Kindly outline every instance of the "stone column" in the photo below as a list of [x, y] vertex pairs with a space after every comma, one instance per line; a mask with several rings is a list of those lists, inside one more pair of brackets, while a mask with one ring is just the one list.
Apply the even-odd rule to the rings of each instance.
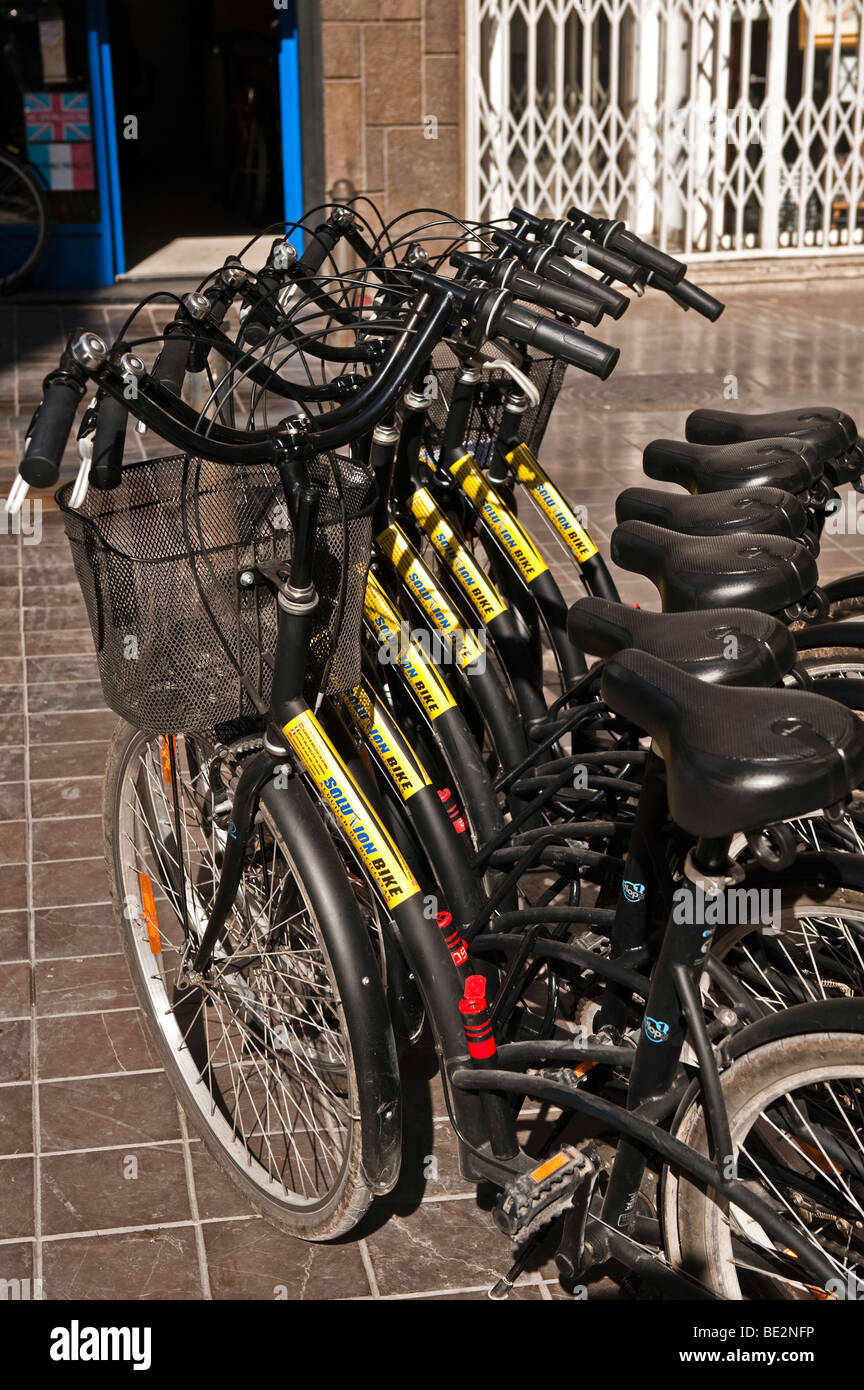
[[458, 0], [322, 0], [322, 23], [326, 188], [347, 177], [359, 192], [370, 196], [388, 219], [414, 206], [443, 207], [461, 214], [464, 206], [463, 53], [464, 5]]

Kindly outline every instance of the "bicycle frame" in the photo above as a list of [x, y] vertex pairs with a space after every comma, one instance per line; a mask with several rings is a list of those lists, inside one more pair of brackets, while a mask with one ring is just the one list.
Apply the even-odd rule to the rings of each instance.
[[[499, 1000], [507, 999], [530, 957], [590, 971], [606, 985], [610, 1018], [618, 1005], [645, 1001], [641, 1030], [633, 1050], [597, 1038], [582, 1044], [540, 1038], [501, 1046], [494, 1063], [481, 1066], [471, 1057], [459, 1008], [468, 965], [467, 951], [453, 952], [424, 904], [419, 876], [375, 800], [375, 783], [340, 750], [336, 726], [310, 707], [302, 692], [317, 596], [311, 581], [317, 508], [302, 467], [302, 446], [290, 444], [278, 462], [296, 540], [290, 568], [267, 567], [278, 598], [277, 644], [263, 749], [245, 759], [234, 791], [233, 814], [211, 912], [198, 940], [187, 937], [182, 973], [191, 984], [204, 979], [234, 904], [259, 808], [313, 809], [325, 837], [334, 829], [393, 926], [430, 1017], [464, 1176], [506, 1182], [534, 1167], [519, 1147], [509, 1095], [530, 1096], [590, 1117], [620, 1137], [600, 1217], [586, 1211], [572, 1240], [574, 1270], [583, 1267], [586, 1235], [592, 1264], [611, 1251], [637, 1269], [646, 1253], [625, 1243], [638, 1230], [635, 1203], [651, 1154], [738, 1207], [800, 1261], [801, 1274], [825, 1284], [836, 1267], [764, 1199], [728, 1171], [735, 1158], [720, 1073], [731, 1057], [751, 1040], [817, 1029], [826, 1014], [795, 1012], [738, 1031], [717, 1060], [699, 995], [698, 981], [709, 954], [714, 930], [669, 920], [649, 977], [636, 971], [648, 959], [649, 882], [662, 893], [669, 876], [657, 853], [663, 847], [659, 811], [665, 802], [660, 760], [649, 759], [624, 872], [643, 888], [638, 912], [615, 911], [610, 958], [540, 931], [550, 921], [578, 920], [529, 907], [530, 923], [501, 982]], [[502, 616], [518, 583], [552, 633], [568, 685], [578, 678], [580, 662], [566, 638], [566, 608], [542, 555], [504, 497], [466, 453], [433, 467], [442, 491], [457, 488], [488, 540], [494, 575], [504, 574]], [[349, 721], [361, 736], [414, 829], [438, 832], [442, 824], [433, 781], [368, 679], [339, 703], [330, 699], [327, 710], [343, 733]], [[412, 644], [396, 654], [395, 668], [432, 733], [447, 747], [448, 763], [470, 782], [484, 767], [452, 693], [422, 652]], [[457, 608], [452, 606], [397, 523], [390, 521], [379, 533], [379, 562], [389, 561], [405, 592], [438, 630], [458, 635], [465, 671], [477, 660]], [[527, 867], [540, 863], [547, 837], [566, 835], [566, 827], [543, 828], [512, 870], [475, 915], [472, 950], [493, 956], [514, 946], [507, 932], [482, 930]], [[534, 459], [515, 450], [516, 471], [574, 554], [593, 543], [570, 525], [577, 520]], [[572, 1074], [572, 1081], [519, 1073], [548, 1059], [629, 1071], [627, 1106], [615, 1105]], [[389, 1156], [378, 1191], [392, 1181], [398, 1138], [398, 1079], [389, 1067], [363, 1120], [372, 1124], [375, 1145]], [[713, 1156], [704, 1158], [661, 1127], [687, 1099], [704, 1104]], [[379, 643], [401, 638], [401, 618], [379, 578], [370, 575], [363, 619]], [[491, 821], [473, 868], [484, 868], [538, 810], [529, 805], [505, 828], [493, 802], [481, 808]], [[699, 841], [691, 858], [696, 875], [721, 876], [728, 865], [729, 843]], [[831, 1018], [856, 1033], [864, 1029], [860, 1000], [832, 1007]], [[450, 568], [453, 581], [490, 599], [480, 571], [463, 566], [461, 578]], [[381, 985], [360, 971], [350, 985], [358, 1001]], [[699, 1061], [696, 1082], [681, 1068], [686, 1041]], [[587, 924], [609, 925], [598, 910], [573, 909]], [[436, 553], [462, 558], [462, 544], [442, 542]], [[557, 778], [570, 776], [571, 759], [541, 796], [553, 799]], [[561, 727], [574, 727], [592, 708], [566, 715]], [[182, 832], [175, 798], [175, 838], [182, 866]], [[599, 822], [598, 839], [617, 833], [618, 824]], [[379, 1009], [377, 1038], [384, 1052], [388, 1036]], [[437, 844], [431, 862], [446, 857], [445, 838]], [[614, 761], [608, 750], [592, 755], [602, 763]], [[593, 673], [583, 674], [584, 690], [590, 692]], [[378, 1057], [364, 1059], [373, 1075]], [[347, 955], [359, 944], [341, 941]]]
[[[263, 789], [286, 758], [309, 782], [394, 923], [434, 1029], [464, 1174], [503, 1182], [532, 1166], [517, 1144], [506, 1093], [530, 1096], [601, 1119], [621, 1137], [601, 1218], [589, 1218], [583, 1229], [599, 1251], [606, 1226], [624, 1236], [647, 1161], [645, 1149], [711, 1188], [757, 1221], [770, 1235], [796, 1254], [805, 1275], [823, 1284], [836, 1273], [831, 1263], [741, 1180], [727, 1175], [731, 1146], [720, 1080], [694, 980], [710, 947], [712, 930], [669, 923], [649, 982], [618, 963], [585, 953], [597, 975], [628, 985], [646, 1000], [643, 1027], [633, 1058], [626, 1110], [598, 1096], [536, 1077], [516, 1076], [505, 1064], [549, 1055], [566, 1062], [602, 1061], [603, 1043], [574, 1046], [549, 1043], [503, 1045], [496, 1066], [478, 1071], [467, 1054], [458, 1008], [461, 977], [438, 929], [423, 913], [421, 889], [404, 857], [313, 711], [297, 692], [297, 666], [274, 673], [276, 697], [263, 753], [248, 763], [240, 780], [234, 810], [236, 838], [229, 840], [214, 909], [197, 950], [194, 970], [204, 970], [236, 892], [242, 858]], [[675, 1108], [682, 1095], [678, 1072], [686, 1032], [699, 1059], [703, 1098], [715, 1144], [715, 1161], [703, 1158], [656, 1125]], [[310, 615], [280, 608], [277, 662], [293, 652], [309, 631]], [[727, 847], [699, 845], [694, 862], [715, 871]], [[580, 954], [566, 943], [549, 942], [549, 958]], [[648, 1024], [666, 1025], [662, 1043], [652, 1040]]]

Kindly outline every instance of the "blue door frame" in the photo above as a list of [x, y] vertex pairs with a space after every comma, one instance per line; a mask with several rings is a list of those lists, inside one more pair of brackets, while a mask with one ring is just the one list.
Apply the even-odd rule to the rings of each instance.
[[58, 288], [108, 286], [125, 268], [112, 72], [106, 0], [87, 0], [86, 13], [92, 128], [99, 217], [94, 222], [53, 223], [45, 256], [34, 276], [35, 286]]
[[[284, 212], [285, 221], [290, 226], [299, 221], [303, 213], [302, 140], [299, 68], [299, 47], [295, 0], [285, 0], [284, 5], [279, 7], [279, 26], [280, 44], [278, 61]], [[299, 251], [303, 251], [303, 232], [297, 230], [291, 233], [291, 239]]]
[[[99, 209], [99, 220], [86, 223], [56, 223], [52, 228], [48, 250], [34, 277], [38, 287], [108, 287], [126, 270], [110, 39], [107, 0], [87, 0], [86, 13], [94, 153]], [[284, 211], [286, 223], [294, 224], [303, 214], [302, 158], [298, 35], [294, 0], [284, 0], [278, 7], [279, 29], [278, 75], [279, 90]], [[291, 236], [300, 251], [303, 247], [302, 231]]]

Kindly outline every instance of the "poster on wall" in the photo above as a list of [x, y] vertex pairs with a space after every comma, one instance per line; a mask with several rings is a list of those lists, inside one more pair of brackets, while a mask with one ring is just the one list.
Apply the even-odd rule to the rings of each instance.
[[[839, 15], [841, 47], [857, 47], [860, 33], [860, 0], [811, 0], [810, 11], [814, 46], [819, 49], [832, 48], [835, 40], [835, 32]], [[798, 44], [801, 49], [806, 48], [808, 36], [808, 13], [803, 3], [799, 3]]]
[[58, 14], [39, 19], [39, 37], [42, 65], [42, 79], [45, 85], [56, 83], [64, 83], [68, 80], [67, 75], [65, 44], [65, 24], [62, 16]]
[[95, 189], [95, 182], [89, 93], [28, 92], [24, 96], [28, 157], [39, 169], [49, 189], [53, 191], [90, 191]]

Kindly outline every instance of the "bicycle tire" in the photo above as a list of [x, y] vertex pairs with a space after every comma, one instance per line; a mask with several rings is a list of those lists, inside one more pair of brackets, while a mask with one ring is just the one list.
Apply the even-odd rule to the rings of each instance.
[[[0, 179], [11, 176], [13, 188], [16, 180], [25, 186], [32, 198], [37, 212], [37, 232], [36, 241], [23, 263], [4, 275], [0, 263], [0, 294], [7, 293], [16, 285], [20, 284], [32, 273], [43, 257], [47, 246], [50, 222], [46, 192], [38, 176], [25, 162], [6, 150], [0, 149]], [[2, 212], [2, 202], [6, 195], [5, 185], [0, 190], [0, 212]]]
[[[168, 1079], [192, 1126], [224, 1173], [251, 1205], [279, 1229], [310, 1241], [331, 1240], [352, 1230], [367, 1210], [375, 1192], [389, 1189], [398, 1174], [398, 1149], [376, 1164], [380, 1078], [391, 1077], [385, 1100], [398, 1115], [398, 1066], [389, 1021], [376, 962], [345, 873], [327, 832], [309, 803], [303, 816], [277, 813], [264, 794], [260, 809], [273, 843], [271, 900], [275, 903], [277, 855], [287, 868], [284, 965], [275, 965], [274, 926], [269, 917], [266, 949], [257, 944], [257, 964], [213, 973], [209, 999], [200, 986], [180, 993], [165, 951], [176, 953], [180, 914], [171, 911], [172, 884], [162, 881], [158, 920], [159, 953], [155, 953], [142, 896], [133, 876], [147, 856], [129, 855], [131, 789], [144, 809], [147, 782], [159, 779], [158, 762], [142, 781], [142, 758], [157, 739], [121, 722], [111, 744], [105, 780], [104, 813], [106, 853], [121, 940], [137, 997]], [[236, 1051], [250, 1110], [267, 1106], [264, 1142], [241, 1127], [242, 1092], [235, 1090], [233, 1114], [219, 1051], [230, 1059]], [[273, 1177], [273, 1169], [307, 1176], [338, 1166], [335, 1179], [321, 1195], [292, 1191]], [[306, 1126], [280, 1138], [273, 1115], [281, 1102], [287, 1110], [290, 1084], [301, 1099], [291, 1102]], [[191, 870], [183, 886], [190, 910], [207, 909], [207, 863], [192, 882]], [[207, 1006], [229, 1016], [213, 1053], [209, 1049]], [[327, 1140], [333, 1145], [337, 1121], [345, 1136], [335, 1157], [328, 1157], [315, 1126], [323, 1113]], [[289, 982], [289, 1009], [271, 1001], [282, 971]], [[363, 979], [369, 1004], [358, 1008], [350, 974]], [[243, 910], [252, 922], [261, 914], [249, 901], [244, 870]], [[315, 1065], [328, 1078], [315, 1096]], [[176, 766], [191, 755], [175, 741]], [[191, 837], [184, 797], [184, 844]], [[278, 1083], [285, 1094], [271, 1103], [270, 1090]], [[170, 842], [166, 837], [165, 850], [170, 878]]]
[[[785, 1267], [778, 1262], [776, 1273], [754, 1272], [745, 1262], [759, 1257], [741, 1252], [740, 1271], [733, 1258], [732, 1227], [736, 1222], [751, 1249], [765, 1239], [765, 1254], [770, 1250], [764, 1232], [718, 1196], [666, 1168], [663, 1177], [663, 1219], [667, 1256], [674, 1267], [683, 1269], [722, 1298], [734, 1300], [804, 1298], [826, 1296], [795, 1276], [795, 1259], [787, 1258]], [[864, 1081], [864, 1039], [859, 1033], [828, 1031], [778, 1039], [742, 1054], [721, 1077], [734, 1147], [746, 1142], [767, 1107], [799, 1088], [844, 1080]], [[704, 1111], [698, 1100], [689, 1106], [674, 1130], [676, 1137], [704, 1156], [710, 1151]], [[823, 1166], [818, 1156], [812, 1164], [804, 1164], [821, 1147], [798, 1140], [802, 1165], [818, 1176]], [[769, 1132], [767, 1148], [776, 1157], [787, 1148]], [[829, 1207], [836, 1196], [830, 1182], [824, 1183]], [[830, 1178], [834, 1159], [825, 1160], [823, 1177]], [[816, 1186], [819, 1179], [808, 1177], [809, 1188]]]

